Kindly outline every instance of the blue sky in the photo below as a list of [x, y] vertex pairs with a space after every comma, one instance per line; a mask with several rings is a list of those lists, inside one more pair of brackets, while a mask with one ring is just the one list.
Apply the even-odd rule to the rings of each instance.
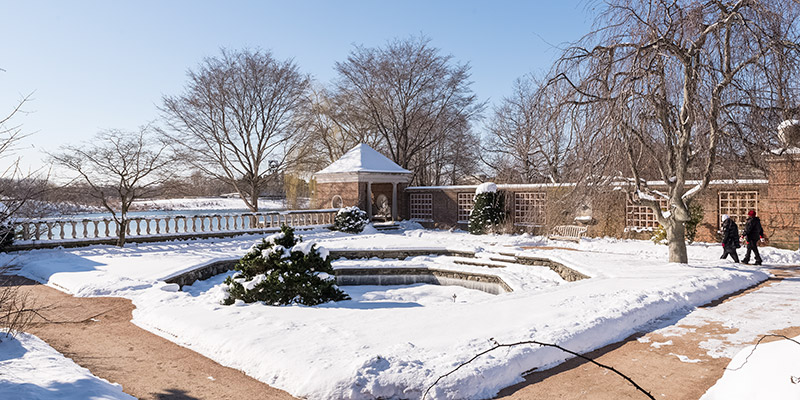
[[558, 52], [553, 46], [576, 40], [590, 30], [594, 12], [585, 1], [267, 1], [8, 1], [2, 0], [3, 19], [0, 29], [0, 79], [0, 114], [5, 114], [23, 94], [34, 92], [34, 99], [25, 109], [30, 112], [16, 119], [31, 136], [23, 142], [19, 153], [25, 167], [40, 167], [46, 157], [40, 151], [55, 151], [59, 145], [86, 141], [99, 131], [108, 128], [131, 129], [158, 118], [157, 106], [163, 95], [180, 93], [186, 81], [186, 70], [194, 67], [206, 56], [218, 54], [221, 47], [270, 49], [280, 59], [293, 58], [304, 72], [310, 73], [321, 84], [334, 78], [333, 63], [344, 60], [355, 44], [378, 47], [393, 38], [424, 34], [432, 39], [432, 44], [458, 61], [471, 63], [473, 88], [480, 99], [494, 102], [509, 94], [513, 80], [527, 73], [547, 71]]

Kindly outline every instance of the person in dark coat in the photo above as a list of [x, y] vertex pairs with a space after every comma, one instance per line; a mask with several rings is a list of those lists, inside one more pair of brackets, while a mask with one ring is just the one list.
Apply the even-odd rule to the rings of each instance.
[[725, 260], [728, 255], [730, 255], [734, 261], [738, 263], [739, 259], [736, 250], [740, 246], [738, 228], [737, 224], [725, 213], [722, 217], [722, 243], [724, 251], [720, 258]]
[[759, 219], [756, 215], [755, 209], [748, 212], [748, 217], [742, 235], [747, 240], [747, 253], [742, 261], [746, 264], [749, 263], [751, 251], [754, 253], [755, 261], [755, 265], [762, 265], [762, 259], [760, 256], [758, 248], [758, 243], [763, 237], [763, 229]]

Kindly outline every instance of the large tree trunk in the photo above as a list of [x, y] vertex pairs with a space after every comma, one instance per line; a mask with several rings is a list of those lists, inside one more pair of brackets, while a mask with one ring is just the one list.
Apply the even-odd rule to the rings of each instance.
[[665, 228], [667, 236], [669, 251], [669, 262], [688, 264], [688, 259], [685, 238], [685, 225], [681, 222], [672, 220], [666, 224]]

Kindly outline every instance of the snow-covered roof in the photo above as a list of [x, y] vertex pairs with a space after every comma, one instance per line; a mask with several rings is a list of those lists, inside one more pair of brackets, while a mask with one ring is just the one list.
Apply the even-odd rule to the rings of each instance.
[[401, 167], [377, 151], [363, 143], [356, 146], [330, 165], [315, 174], [326, 174], [356, 172], [383, 173], [402, 174], [411, 174], [411, 172]]

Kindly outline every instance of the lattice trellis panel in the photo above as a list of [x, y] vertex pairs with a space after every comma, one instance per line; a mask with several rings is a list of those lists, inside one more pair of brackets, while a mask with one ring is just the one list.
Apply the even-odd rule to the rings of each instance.
[[546, 196], [546, 192], [515, 192], [514, 213], [514, 221], [515, 225], [530, 226], [541, 226], [545, 224]]
[[749, 210], [754, 210], [758, 212], [758, 191], [719, 191], [719, 215], [727, 214], [741, 227], [747, 220], [747, 214]]
[[410, 196], [410, 219], [431, 220], [433, 216], [432, 197], [432, 193], [412, 193]]
[[457, 193], [458, 218], [458, 222], [463, 223], [468, 223], [470, 214], [474, 206], [474, 193]]

